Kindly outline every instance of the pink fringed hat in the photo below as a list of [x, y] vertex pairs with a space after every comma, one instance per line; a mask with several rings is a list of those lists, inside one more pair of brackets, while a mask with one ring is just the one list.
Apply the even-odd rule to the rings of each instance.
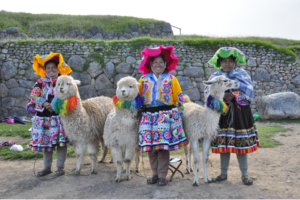
[[170, 71], [176, 70], [176, 66], [178, 62], [178, 57], [173, 55], [173, 51], [174, 47], [173, 46], [169, 46], [165, 47], [162, 45], [160, 45], [156, 48], [145, 48], [141, 53], [142, 57], [143, 55], [143, 60], [142, 60], [138, 69], [140, 71], [144, 74], [144, 75], [149, 73], [152, 72], [151, 67], [151, 57], [155, 57], [159, 55], [159, 54], [163, 54], [165, 56], [166, 60], [166, 67], [169, 73]]

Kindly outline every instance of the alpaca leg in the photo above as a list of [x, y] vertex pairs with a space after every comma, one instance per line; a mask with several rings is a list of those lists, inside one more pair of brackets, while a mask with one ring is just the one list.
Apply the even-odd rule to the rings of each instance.
[[99, 162], [99, 163], [103, 163], [107, 155], [109, 150], [107, 146], [105, 146], [103, 139], [100, 139], [102, 149], [101, 152], [101, 158]]
[[189, 161], [190, 163], [189, 156], [189, 148], [190, 144], [189, 144], [185, 146], [184, 145], [184, 150], [186, 162], [186, 174], [190, 174]]
[[120, 182], [122, 181], [121, 177], [122, 169], [123, 160], [122, 153], [122, 148], [118, 147], [112, 147], [111, 150], [111, 152], [113, 159], [117, 164], [117, 175], [115, 181], [116, 182]]
[[99, 143], [97, 142], [92, 142], [94, 143], [90, 143], [89, 142], [87, 151], [90, 157], [92, 168], [91, 174], [97, 174], [97, 158], [99, 150]]
[[198, 186], [199, 184], [199, 173], [200, 161], [199, 148], [199, 144], [198, 140], [196, 140], [191, 142], [192, 150], [194, 157], [195, 170], [195, 174], [194, 179], [193, 186]]
[[125, 159], [126, 175], [126, 180], [130, 180], [131, 179], [130, 174], [130, 168], [131, 162], [133, 158], [135, 152], [135, 148], [130, 147], [126, 147], [125, 150]]
[[80, 172], [82, 168], [82, 163], [85, 155], [86, 145], [87, 144], [77, 143], [75, 145], [75, 152], [77, 159], [76, 166], [76, 170], [72, 173], [75, 174], [80, 174]]
[[188, 153], [189, 159], [189, 166], [188, 166], [190, 170], [190, 172], [193, 172], [192, 158], [192, 147], [193, 146], [189, 145], [189, 155]]
[[138, 146], [135, 150], [135, 156], [134, 160], [135, 158], [136, 172], [139, 173], [140, 169], [139, 171], [140, 157], [141, 152]]
[[203, 167], [204, 179], [206, 183], [210, 183], [211, 182], [209, 178], [208, 179], [207, 166], [208, 156], [211, 140], [209, 139], [203, 139], [202, 144], [203, 157], [202, 160]]

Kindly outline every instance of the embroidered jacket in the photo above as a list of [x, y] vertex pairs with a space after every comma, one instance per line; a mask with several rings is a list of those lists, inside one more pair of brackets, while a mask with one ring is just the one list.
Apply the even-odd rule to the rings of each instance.
[[[30, 98], [27, 105], [26, 104], [26, 108], [29, 112], [34, 113], [39, 112], [43, 112], [44, 110], [43, 106], [44, 102], [48, 100], [48, 98], [49, 94], [53, 94], [55, 97], [55, 86], [51, 87], [50, 84], [55, 85], [56, 79], [52, 79], [48, 77], [45, 77], [38, 79], [34, 86], [34, 87], [31, 93]], [[52, 89], [52, 93], [51, 91]]]
[[172, 75], [169, 73], [164, 73], [162, 76], [161, 80], [157, 79], [153, 73], [154, 72], [152, 72], [141, 77], [139, 81], [140, 85], [139, 88], [139, 92], [142, 98], [142, 101], [144, 105], [173, 105], [177, 107], [181, 113], [183, 110], [183, 105], [184, 99], [180, 85], [176, 77]]

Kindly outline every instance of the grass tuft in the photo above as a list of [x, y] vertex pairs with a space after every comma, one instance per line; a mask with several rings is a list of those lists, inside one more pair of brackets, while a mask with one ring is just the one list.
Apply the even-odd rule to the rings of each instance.
[[20, 124], [16, 123], [14, 124], [0, 123], [0, 136], [6, 137], [13, 136], [18, 136], [24, 138], [30, 138], [30, 132], [28, 132], [28, 129], [32, 127], [32, 123], [28, 122], [25, 122], [25, 125]]
[[286, 128], [285, 128], [281, 126], [277, 125], [273, 126], [257, 125], [258, 132], [259, 136], [259, 140], [261, 145], [260, 147], [265, 148], [272, 148], [279, 145], [282, 145], [282, 143], [278, 141], [273, 139], [273, 138], [275, 135], [275, 133], [282, 132], [291, 131], [294, 129]]

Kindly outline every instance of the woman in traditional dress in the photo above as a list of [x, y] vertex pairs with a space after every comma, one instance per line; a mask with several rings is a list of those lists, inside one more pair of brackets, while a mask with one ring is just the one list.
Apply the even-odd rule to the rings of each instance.
[[51, 53], [48, 55], [42, 56], [36, 55], [34, 58], [34, 62], [33, 67], [36, 72], [35, 74], [42, 76], [35, 84], [28, 103], [26, 107], [29, 112], [35, 114], [32, 121], [33, 125], [32, 126], [30, 146], [32, 151], [43, 151], [44, 165], [44, 169], [37, 173], [37, 176], [43, 176], [52, 173], [51, 168], [53, 157], [53, 150], [57, 147], [57, 168], [56, 175], [64, 175], [64, 165], [67, 153], [67, 140], [63, 128], [63, 123], [60, 117], [54, 111], [51, 105], [51, 101], [55, 96], [55, 84], [59, 74], [68, 74], [72, 72], [69, 66], [63, 61], [63, 56], [59, 53]]
[[178, 58], [173, 55], [173, 46], [164, 47], [161, 45], [154, 49], [146, 48], [141, 52], [143, 59], [140, 65], [139, 70], [143, 72], [143, 76], [139, 80], [140, 85], [139, 88], [143, 103], [142, 116], [139, 128], [139, 145], [142, 152], [148, 152], [151, 167], [153, 174], [152, 178], [147, 180], [147, 184], [156, 184], [163, 187], [168, 182], [166, 178], [170, 159], [170, 151], [178, 150], [181, 147], [187, 145], [187, 140], [183, 129], [182, 120], [183, 104], [184, 100], [180, 85], [176, 77], [170, 74], [171, 70], [176, 70], [176, 66], [178, 62]]
[[[251, 111], [250, 104], [253, 99], [253, 88], [250, 76], [248, 75], [246, 71], [236, 66], [238, 61], [242, 65], [246, 65], [245, 54], [240, 50], [233, 47], [222, 47], [217, 51], [213, 57], [208, 63], [214, 65], [214, 67], [220, 70], [211, 75], [209, 79], [210, 80], [216, 76], [223, 75], [233, 80], [237, 81], [239, 84], [238, 89], [226, 91], [223, 99], [229, 107], [229, 111], [225, 114], [221, 115], [219, 122], [218, 136], [212, 143], [212, 153], [220, 153], [221, 170], [221, 174], [211, 180], [214, 182], [227, 180], [227, 173], [230, 157], [230, 153], [236, 153], [242, 176], [242, 180], [245, 185], [253, 185], [253, 179], [248, 177], [248, 154], [256, 151], [259, 144], [257, 129]], [[205, 93], [207, 93], [209, 88], [205, 87]]]

